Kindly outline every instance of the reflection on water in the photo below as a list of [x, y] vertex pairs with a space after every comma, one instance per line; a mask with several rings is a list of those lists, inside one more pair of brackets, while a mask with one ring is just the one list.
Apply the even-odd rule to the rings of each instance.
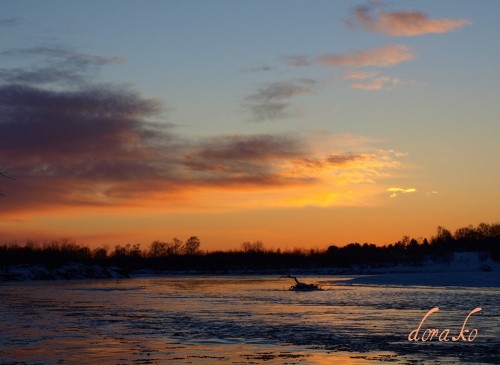
[[[0, 285], [0, 364], [187, 364], [378, 364], [388, 362], [402, 364], [469, 363], [500, 364], [500, 305], [498, 288], [476, 288], [340, 286], [329, 278], [308, 278], [308, 282], [320, 282], [325, 290], [313, 292], [291, 292], [283, 290], [290, 282], [272, 277], [176, 277], [120, 280], [116, 281], [88, 281], [5, 283]], [[472, 343], [407, 342], [408, 333], [417, 327], [424, 314], [433, 306], [441, 309], [425, 322], [425, 328], [450, 329], [450, 335], [457, 335], [467, 314], [476, 307], [484, 308], [469, 319], [467, 329], [477, 328], [479, 334]]]

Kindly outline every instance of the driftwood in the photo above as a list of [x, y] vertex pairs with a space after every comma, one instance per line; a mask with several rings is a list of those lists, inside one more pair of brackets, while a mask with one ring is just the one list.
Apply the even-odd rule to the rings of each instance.
[[291, 278], [295, 280], [296, 284], [291, 286], [288, 290], [293, 291], [312, 291], [321, 290], [319, 286], [316, 284], [310, 284], [304, 283], [298, 280], [295, 276], [288, 275], [283, 277], [284, 278]]

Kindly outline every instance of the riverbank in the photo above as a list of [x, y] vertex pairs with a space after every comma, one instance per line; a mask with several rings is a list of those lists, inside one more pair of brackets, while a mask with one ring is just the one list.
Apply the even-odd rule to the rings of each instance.
[[337, 285], [402, 285], [425, 286], [456, 286], [479, 287], [500, 287], [500, 264], [478, 253], [455, 253], [450, 261], [438, 263], [429, 260], [419, 265], [353, 265], [349, 267], [333, 267], [306, 269], [302, 268], [274, 269], [206, 270], [158, 270], [146, 269], [127, 271], [115, 266], [107, 267], [94, 264], [88, 265], [77, 263], [69, 263], [56, 267], [50, 267], [43, 265], [13, 265], [0, 268], [0, 281], [66, 280], [101, 279], [116, 279], [132, 277], [183, 276], [189, 275], [198, 276], [227, 275], [231, 276], [256, 275], [274, 275], [278, 276], [290, 274], [300, 276], [342, 276], [342, 280], [332, 280], [330, 284]]
[[94, 279], [108, 279], [125, 278], [129, 276], [119, 268], [115, 267], [105, 267], [98, 265], [87, 265], [76, 263], [69, 263], [58, 267], [49, 267], [45, 265], [30, 265], [26, 264], [10, 266], [0, 268], [0, 281], [22, 281], [45, 280], [71, 280]]

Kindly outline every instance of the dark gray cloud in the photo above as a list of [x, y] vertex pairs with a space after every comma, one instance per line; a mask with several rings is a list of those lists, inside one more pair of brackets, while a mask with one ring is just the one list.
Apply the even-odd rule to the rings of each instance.
[[326, 160], [329, 164], [336, 165], [341, 165], [356, 161], [362, 159], [363, 159], [367, 156], [356, 154], [346, 154], [342, 155], [336, 154], [337, 155], [332, 155], [326, 158]]
[[357, 161], [367, 159], [367, 155], [359, 154], [345, 153], [347, 154], [336, 154], [325, 157], [319, 158], [321, 159], [315, 158], [305, 158], [300, 162], [305, 166], [313, 168], [338, 167], [347, 165]]
[[288, 118], [291, 114], [289, 110], [290, 104], [290, 99], [299, 95], [304, 95], [312, 93], [317, 81], [310, 79], [300, 79], [298, 80], [272, 83], [260, 89], [255, 93], [245, 98], [245, 107], [251, 114], [254, 121], [260, 121], [282, 119]]
[[265, 134], [223, 136], [193, 140], [174, 134], [172, 125], [158, 121], [163, 114], [161, 106], [157, 100], [147, 98], [132, 90], [95, 86], [91, 89], [54, 91], [27, 85], [2, 85], [0, 89], [0, 155], [7, 162], [16, 181], [8, 186], [8, 198], [1, 203], [5, 211], [35, 207], [70, 205], [94, 206], [119, 204], [153, 194], [171, 194], [198, 186], [210, 187], [251, 185], [256, 186], [282, 185], [296, 183], [296, 179], [284, 177], [280, 174], [280, 164], [285, 161], [304, 158], [307, 153], [307, 142], [294, 136]]
[[159, 132], [153, 123], [146, 123], [143, 118], [160, 114], [161, 107], [156, 100], [144, 98], [134, 91], [104, 87], [71, 91], [56, 91], [21, 85], [11, 84], [0, 86], [0, 127], [2, 132], [0, 136], [0, 144], [4, 154], [14, 150], [17, 158], [30, 158], [43, 152], [44, 156], [53, 155], [62, 158], [66, 155], [80, 152], [84, 149], [98, 154], [115, 145], [123, 146], [124, 151], [109, 151], [116, 153], [125, 152], [125, 148], [133, 148], [135, 140], [140, 144], [142, 140], [156, 136]]
[[[96, 87], [90, 89], [57, 91], [38, 88], [29, 85], [0, 85], [0, 154], [8, 164], [17, 180], [9, 192], [9, 203], [15, 204], [45, 202], [50, 201], [54, 203], [80, 198], [90, 204], [99, 203], [111, 190], [103, 191], [102, 186], [115, 189], [128, 183], [135, 184], [141, 181], [163, 177], [166, 171], [174, 173], [175, 169], [168, 169], [164, 166], [175, 164], [169, 153], [180, 142], [171, 132], [171, 125], [155, 121], [162, 111], [157, 100], [145, 98], [135, 91], [114, 88]], [[99, 195], [89, 193], [100, 189]]]
[[9, 184], [9, 199], [4, 201], [4, 206], [11, 205], [13, 209], [28, 206], [68, 204], [83, 202], [88, 205], [108, 203], [120, 195], [120, 191], [128, 189], [142, 181], [150, 181], [165, 176], [165, 170], [175, 174], [175, 169], [166, 169], [165, 165], [175, 165], [169, 151], [181, 140], [172, 134], [172, 125], [158, 122], [166, 111], [158, 100], [144, 97], [139, 92], [120, 86], [98, 84], [93, 79], [103, 65], [121, 62], [122, 58], [88, 55], [63, 47], [37, 47], [16, 49], [0, 52], [0, 58], [11, 58], [29, 66], [0, 69], [0, 155], [10, 167], [17, 180], [15, 184]]
[[305, 154], [307, 149], [303, 141], [295, 137], [284, 135], [259, 134], [246, 136], [237, 135], [216, 137], [207, 140], [199, 141], [198, 145], [186, 157], [186, 164], [190, 169], [210, 178], [220, 179], [223, 175], [228, 180], [242, 181], [246, 178], [255, 183], [257, 179], [266, 184], [265, 180], [277, 181], [271, 176], [276, 173], [273, 164], [277, 161], [299, 158]]
[[[281, 176], [279, 165], [284, 161], [303, 158], [308, 144], [296, 137], [268, 134], [223, 136], [194, 140], [174, 134], [173, 125], [160, 121], [165, 115], [165, 109], [158, 100], [145, 97], [137, 91], [106, 85], [94, 85], [73, 89], [60, 87], [55, 89], [34, 85], [3, 83], [0, 87], [0, 153], [16, 181], [1, 187], [10, 196], [2, 201], [3, 212], [22, 209], [43, 208], [54, 206], [103, 206], [123, 204], [156, 194], [166, 197], [196, 187], [243, 186], [265, 186], [295, 183], [294, 179]], [[293, 95], [292, 91], [283, 91], [284, 95]]]

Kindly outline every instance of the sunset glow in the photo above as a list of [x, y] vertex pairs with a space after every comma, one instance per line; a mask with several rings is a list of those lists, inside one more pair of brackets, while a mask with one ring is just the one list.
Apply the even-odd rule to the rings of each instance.
[[157, 239], [199, 237], [205, 250], [239, 248], [243, 241], [262, 240], [267, 248], [310, 248], [354, 242], [392, 243], [406, 235], [429, 238], [440, 224], [453, 230], [464, 225], [498, 221], [500, 170], [496, 167], [500, 156], [498, 110], [500, 51], [485, 40], [494, 38], [500, 4], [473, 4], [464, 1], [387, 3], [247, 1], [241, 2], [222, 1], [215, 6], [199, 1], [122, 2], [123, 17], [118, 17], [113, 3], [57, 2], [56, 9], [38, 7], [31, 1], [6, 1], [0, 16], [0, 111], [0, 165], [8, 178], [0, 177], [0, 242], [69, 238], [92, 246], [139, 243], [145, 246]]

